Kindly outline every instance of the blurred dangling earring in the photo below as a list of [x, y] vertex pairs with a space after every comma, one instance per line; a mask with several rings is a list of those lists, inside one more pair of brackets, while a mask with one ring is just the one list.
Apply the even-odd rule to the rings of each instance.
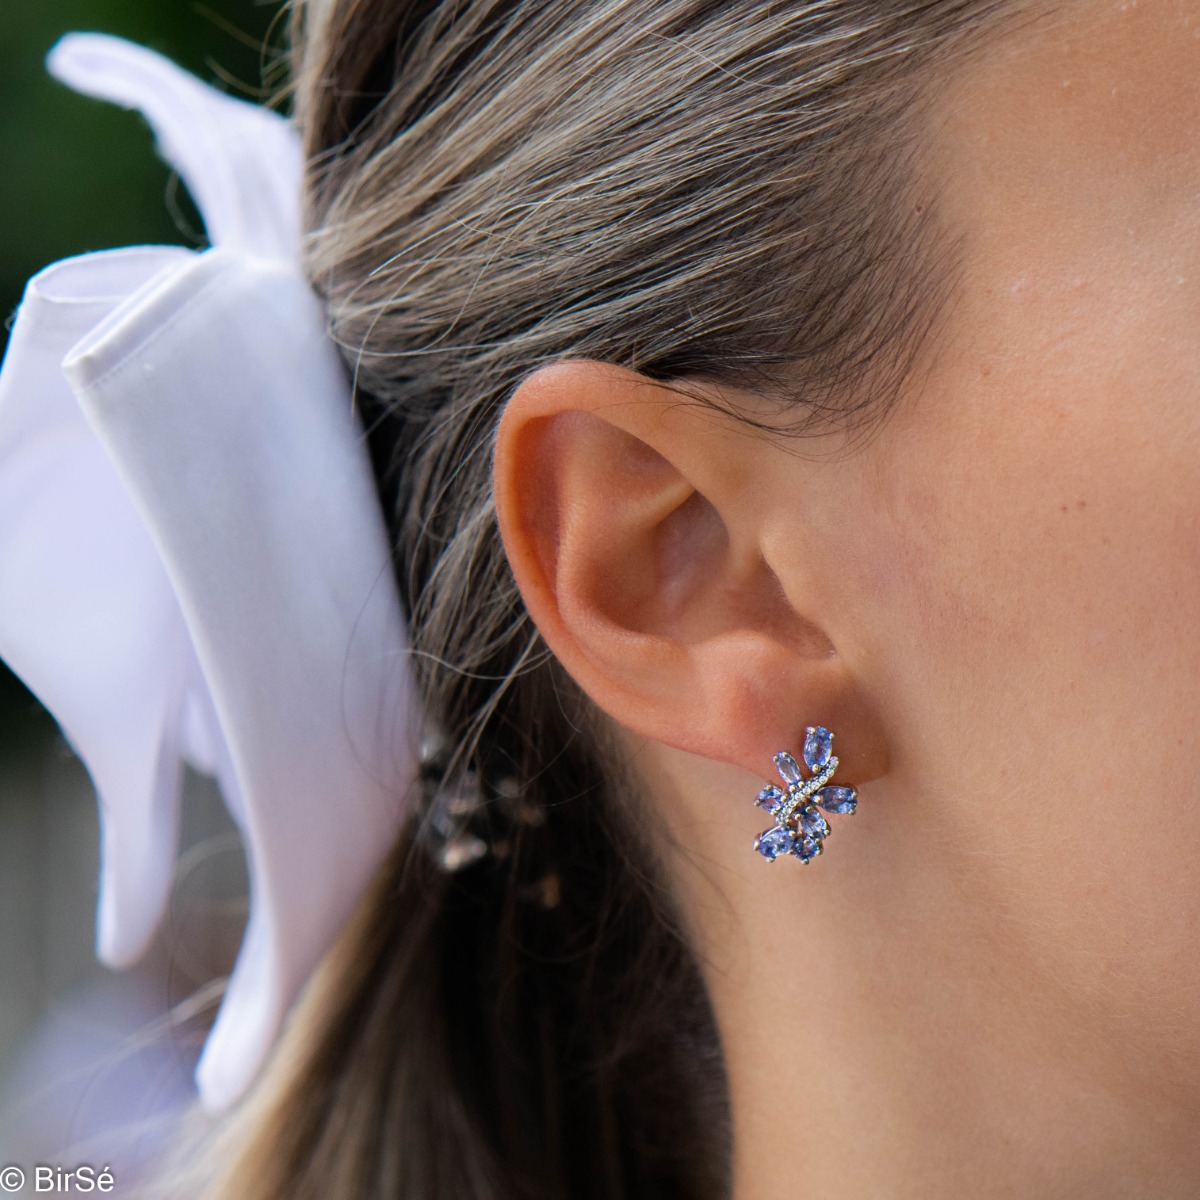
[[821, 853], [824, 840], [830, 833], [830, 826], [817, 807], [833, 814], [854, 814], [857, 804], [857, 792], [853, 786], [829, 786], [839, 761], [832, 753], [833, 732], [821, 726], [807, 727], [802, 756], [811, 774], [807, 779], [803, 777], [800, 766], [792, 755], [782, 751], [774, 755], [774, 762], [787, 790], [774, 785], [765, 786], [754, 802], [775, 817], [775, 825], [758, 836], [754, 842], [754, 849], [770, 862], [782, 855], [791, 855], [806, 864]]

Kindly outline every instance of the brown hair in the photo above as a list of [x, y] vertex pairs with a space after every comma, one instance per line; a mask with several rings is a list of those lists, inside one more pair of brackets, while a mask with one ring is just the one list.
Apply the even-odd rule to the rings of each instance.
[[[702, 377], [777, 400], [778, 427], [796, 431], [834, 420], [861, 426], [884, 411], [934, 323], [953, 276], [953, 259], [920, 167], [919, 101], [1009, 5], [995, 0], [314, 0], [297, 11], [294, 70], [295, 107], [309, 153], [307, 269], [354, 377], [391, 533], [420, 687], [448, 751], [428, 797], [302, 1006], [269, 1079], [226, 1131], [228, 1159], [210, 1194], [246, 1200], [715, 1198], [728, 1191], [729, 1137], [719, 1042], [687, 932], [597, 715], [547, 653], [512, 581], [498, 535], [490, 483], [493, 431], [508, 394], [538, 365], [569, 356], [608, 360], [671, 384]], [[462, 845], [460, 790], [466, 780], [486, 799], [468, 829], [497, 849], [454, 873], [439, 869], [438, 857]]]

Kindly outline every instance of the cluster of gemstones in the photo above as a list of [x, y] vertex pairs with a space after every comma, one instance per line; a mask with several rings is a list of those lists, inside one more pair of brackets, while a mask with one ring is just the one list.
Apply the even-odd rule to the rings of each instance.
[[774, 785], [766, 786], [754, 801], [774, 817], [776, 824], [755, 838], [754, 849], [770, 862], [782, 855], [791, 855], [806, 863], [821, 854], [823, 842], [830, 832], [830, 826], [818, 808], [833, 814], [853, 814], [857, 805], [857, 792], [852, 786], [829, 786], [839, 761], [832, 753], [833, 732], [821, 726], [807, 728], [802, 757], [811, 774], [806, 780], [798, 763], [789, 753], [781, 752], [774, 755], [774, 761], [787, 790]]

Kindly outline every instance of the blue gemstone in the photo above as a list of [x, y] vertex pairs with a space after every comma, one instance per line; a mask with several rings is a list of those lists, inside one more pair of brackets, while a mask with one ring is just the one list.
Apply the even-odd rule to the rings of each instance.
[[802, 772], [797, 762], [789, 753], [780, 752], [774, 755], [774, 761], [783, 779], [789, 784], [800, 784], [803, 780]]
[[815, 808], [807, 807], [799, 813], [802, 831], [810, 837], [821, 838], [827, 837], [831, 829], [824, 817]]
[[765, 808], [768, 812], [775, 813], [784, 801], [784, 794], [777, 786], [769, 786], [762, 789], [755, 800], [756, 805]]
[[857, 793], [853, 787], [835, 786], [829, 786], [819, 790], [813, 798], [817, 804], [828, 812], [841, 815], [851, 814], [855, 811], [857, 803]]
[[804, 760], [811, 771], [816, 772], [825, 766], [831, 757], [833, 733], [822, 726], [807, 728], [803, 752]]
[[758, 836], [755, 840], [754, 848], [770, 862], [781, 854], [786, 854], [790, 852], [794, 844], [794, 839], [788, 831], [777, 827], [773, 827]]
[[809, 862], [821, 852], [819, 840], [812, 838], [807, 837], [795, 840], [790, 852], [804, 862]]

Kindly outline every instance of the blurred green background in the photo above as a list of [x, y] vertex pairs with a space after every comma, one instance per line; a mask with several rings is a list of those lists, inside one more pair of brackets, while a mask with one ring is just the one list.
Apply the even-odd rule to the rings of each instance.
[[[167, 54], [205, 80], [243, 98], [262, 99], [264, 68], [273, 59], [266, 47], [280, 45], [283, 34], [280, 3], [235, 0], [50, 0], [6, 5], [0, 38], [0, 306], [5, 319], [0, 338], [1, 350], [26, 279], [44, 265], [71, 254], [137, 243], [203, 244], [198, 219], [181, 186], [154, 153], [151, 134], [139, 116], [76, 95], [52, 80], [43, 68], [44, 56], [60, 35], [73, 29], [107, 32], [135, 40]], [[46, 717], [10, 673], [0, 665], [0, 754], [10, 757], [28, 752], [51, 730]]]

